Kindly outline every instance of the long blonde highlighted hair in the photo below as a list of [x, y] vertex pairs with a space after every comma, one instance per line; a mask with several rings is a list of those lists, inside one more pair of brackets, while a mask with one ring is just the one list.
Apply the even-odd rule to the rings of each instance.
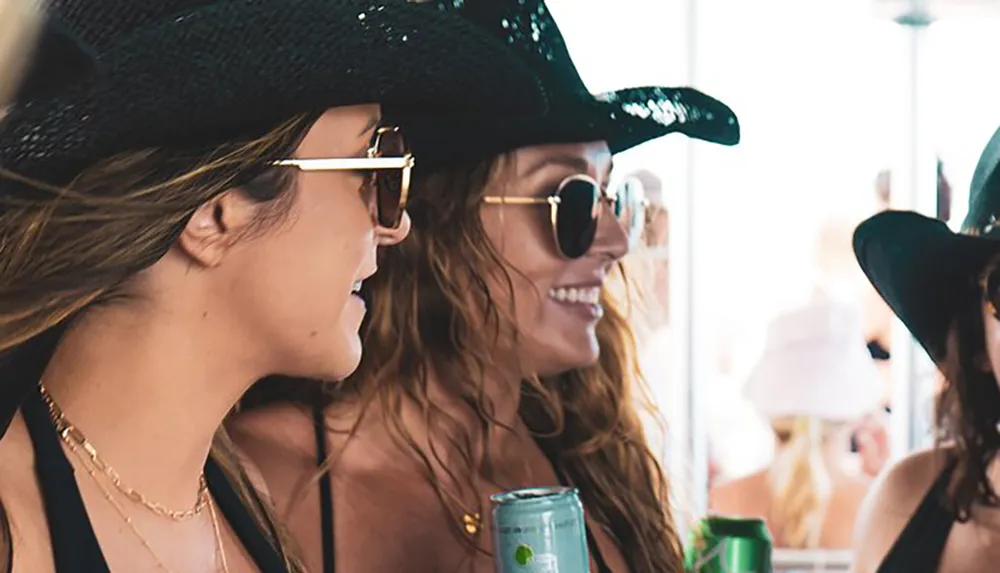
[[824, 449], [829, 440], [838, 435], [844, 427], [844, 423], [824, 420], [813, 417], [791, 417], [771, 420], [777, 443], [774, 462], [771, 467], [771, 483], [773, 495], [772, 512], [774, 519], [782, 524], [780, 537], [775, 541], [778, 546], [799, 549], [818, 549], [824, 519], [832, 491], [831, 478], [823, 458]]

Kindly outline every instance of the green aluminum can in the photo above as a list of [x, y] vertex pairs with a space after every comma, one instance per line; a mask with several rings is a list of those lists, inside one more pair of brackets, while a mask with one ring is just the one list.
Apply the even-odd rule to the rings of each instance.
[[685, 570], [689, 573], [772, 573], [772, 539], [762, 519], [711, 516], [701, 520], [692, 530], [685, 557]]

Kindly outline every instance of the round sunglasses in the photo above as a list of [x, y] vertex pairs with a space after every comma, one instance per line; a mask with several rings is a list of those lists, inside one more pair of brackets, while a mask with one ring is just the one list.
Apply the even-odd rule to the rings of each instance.
[[411, 173], [415, 160], [410, 152], [398, 127], [384, 126], [376, 130], [365, 157], [339, 158], [288, 159], [274, 162], [273, 165], [295, 167], [303, 171], [330, 171], [345, 170], [358, 171], [364, 173], [366, 180], [365, 184], [375, 191], [375, 205], [374, 222], [381, 227], [390, 230], [396, 230], [401, 223], [408, 199]]
[[576, 174], [562, 180], [551, 195], [544, 197], [485, 196], [482, 200], [488, 204], [521, 205], [549, 205], [550, 220], [557, 249], [563, 258], [576, 259], [586, 254], [593, 245], [603, 211], [602, 202], [610, 205], [612, 212], [626, 233], [631, 244], [637, 240], [644, 226], [646, 203], [644, 190], [637, 178], [627, 178], [614, 192], [604, 191], [595, 179], [585, 174]]

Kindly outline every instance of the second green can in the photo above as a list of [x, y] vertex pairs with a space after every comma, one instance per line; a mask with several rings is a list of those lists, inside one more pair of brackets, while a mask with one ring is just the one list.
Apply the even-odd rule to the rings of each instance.
[[685, 558], [685, 570], [689, 573], [772, 573], [772, 539], [762, 519], [713, 516], [701, 520], [692, 530]]

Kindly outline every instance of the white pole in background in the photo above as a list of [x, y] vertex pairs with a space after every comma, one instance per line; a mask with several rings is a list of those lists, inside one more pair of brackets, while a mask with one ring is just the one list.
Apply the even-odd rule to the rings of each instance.
[[[707, 419], [703, 389], [705, 378], [701, 373], [705, 368], [702, 359], [700, 329], [701, 316], [698, 310], [704, 303], [698, 298], [696, 286], [700, 276], [697, 258], [698, 224], [698, 211], [696, 172], [696, 143], [690, 139], [686, 145], [685, 184], [683, 193], [678, 194], [677, 208], [680, 213], [675, 245], [679, 261], [671, 270], [671, 308], [678, 325], [676, 340], [675, 380], [685, 385], [687, 392], [687, 419], [688, 423], [686, 456], [690, 464], [691, 492], [691, 510], [696, 517], [707, 514], [709, 468]], [[686, 73], [688, 85], [698, 85], [699, 52], [698, 48], [699, 34], [698, 0], [685, 0]]]
[[[936, 163], [930, 128], [929, 84], [923, 58], [927, 29], [933, 21], [926, 0], [911, 0], [908, 11], [894, 19], [905, 28], [907, 46], [906, 79], [903, 106], [905, 121], [904, 147], [898, 187], [893, 184], [892, 208], [914, 210], [929, 216], [936, 215]], [[891, 459], [895, 460], [924, 445], [927, 423], [922, 397], [927, 396], [924, 377], [918, 375], [921, 369], [916, 366], [922, 352], [901, 322], [896, 320], [893, 325], [892, 366], [893, 381], [891, 443]]]

